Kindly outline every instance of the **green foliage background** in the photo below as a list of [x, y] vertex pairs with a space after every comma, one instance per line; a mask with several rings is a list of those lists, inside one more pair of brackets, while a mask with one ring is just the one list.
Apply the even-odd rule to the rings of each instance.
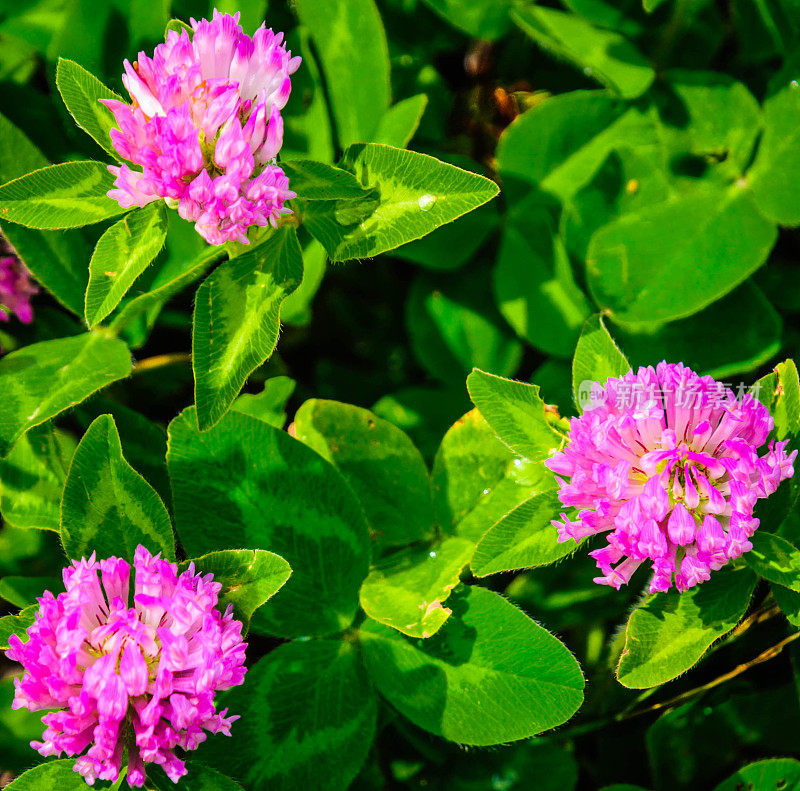
[[[58, 587], [65, 555], [128, 553], [140, 541], [226, 580], [226, 597], [251, 628], [247, 684], [224, 697], [239, 719], [231, 741], [212, 737], [195, 756], [181, 789], [269, 789], [493, 791], [800, 789], [800, 653], [800, 528], [795, 507], [800, 484], [786, 484], [761, 510], [762, 527], [745, 561], [688, 593], [641, 597], [642, 578], [620, 592], [595, 585], [592, 559], [554, 540], [555, 482], [540, 462], [563, 441], [578, 384], [666, 358], [745, 389], [756, 381], [776, 421], [774, 436], [800, 447], [800, 388], [796, 366], [800, 304], [800, 6], [793, 0], [296, 0], [220, 0], [251, 33], [264, 17], [305, 60], [294, 77], [281, 159], [295, 191], [298, 223], [227, 259], [162, 206], [126, 216], [107, 198], [108, 121], [95, 98], [121, 93], [122, 59], [157, 45], [170, 19], [209, 16], [209, 4], [190, 0], [0, 0], [0, 185], [55, 162], [68, 187], [41, 178], [0, 188], [0, 228], [42, 285], [32, 326], [0, 325], [0, 442], [0, 615], [0, 648], [31, 622], [35, 596]], [[13, 667], [0, 659], [0, 779], [16, 791], [83, 788], [66, 761], [43, 762], [26, 744], [42, 734], [38, 716], [11, 710]], [[113, 262], [122, 274], [111, 286], [104, 275]], [[55, 202], [45, 211], [36, 198], [45, 191]], [[155, 772], [152, 787], [173, 787]]]

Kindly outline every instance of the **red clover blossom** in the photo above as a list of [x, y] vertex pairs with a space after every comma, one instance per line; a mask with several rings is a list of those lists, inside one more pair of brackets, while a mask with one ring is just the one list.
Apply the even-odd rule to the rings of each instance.
[[63, 571], [66, 591], [55, 597], [48, 591], [39, 599], [39, 610], [26, 643], [12, 635], [7, 656], [23, 665], [26, 673], [16, 681], [15, 708], [60, 709], [44, 716], [45, 731], [42, 742], [31, 743], [44, 756], [58, 755], [79, 756], [74, 767], [91, 786], [97, 778], [113, 781], [119, 776], [125, 746], [128, 760], [127, 781], [134, 788], [145, 783], [145, 763], [158, 763], [175, 783], [187, 770], [176, 755], [174, 749], [195, 750], [206, 738], [206, 731], [228, 734], [235, 717], [215, 710], [214, 693], [242, 683], [246, 670], [244, 666], [246, 644], [242, 642], [241, 623], [233, 619], [230, 606], [223, 616], [216, 607], [221, 584], [213, 582], [213, 575], [196, 575], [193, 565], [179, 575], [176, 565], [153, 556], [140, 545], [134, 559], [135, 576], [133, 606], [129, 606], [130, 565], [114, 556], [106, 560], [82, 559]]
[[673, 584], [682, 591], [709, 579], [711, 573], [752, 548], [749, 539], [760, 524], [752, 513], [757, 500], [773, 494], [782, 481], [792, 476], [796, 450], [786, 454], [786, 442], [771, 442], [765, 455], [757, 455], [774, 425], [768, 410], [749, 393], [738, 401], [732, 391], [709, 376], [700, 376], [681, 364], [662, 363], [607, 380], [603, 388], [595, 384], [594, 407], [571, 421], [570, 438], [563, 452], [556, 453], [545, 464], [559, 476], [561, 503], [579, 509], [576, 522], [562, 514], [563, 523], [555, 522], [561, 541], [606, 533], [607, 545], [590, 553], [602, 573], [594, 582], [618, 587], [628, 583], [636, 568], [649, 559], [653, 570], [649, 591], [667, 591]]
[[141, 172], [123, 164], [108, 168], [117, 178], [109, 195], [124, 207], [143, 206], [162, 197], [186, 219], [195, 223], [197, 231], [211, 244], [218, 245], [233, 239], [247, 244], [246, 232], [250, 226], [276, 225], [281, 215], [290, 212], [283, 202], [295, 196], [282, 169], [274, 163], [284, 137], [281, 113], [291, 91], [290, 75], [300, 66], [300, 57], [292, 57], [283, 44], [283, 34], [276, 34], [262, 25], [251, 39], [238, 24], [239, 14], [233, 16], [215, 11], [211, 22], [190, 20], [194, 33], [170, 31], [164, 44], [156, 46], [152, 59], [140, 51], [137, 63], [125, 62], [124, 84], [133, 101], [131, 105], [113, 99], [104, 102], [113, 112], [119, 128], [111, 131], [112, 143], [121, 157], [141, 167]]

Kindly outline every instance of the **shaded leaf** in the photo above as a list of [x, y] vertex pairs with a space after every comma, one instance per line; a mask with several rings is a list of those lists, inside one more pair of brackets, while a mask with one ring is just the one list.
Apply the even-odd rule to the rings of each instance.
[[518, 368], [523, 351], [521, 343], [511, 333], [491, 300], [488, 279], [485, 272], [477, 271], [472, 275], [454, 280], [439, 276], [420, 275], [412, 286], [405, 308], [405, 318], [413, 352], [432, 376], [454, 386], [463, 387], [463, 380], [474, 366], [503, 375], [512, 375]]
[[242, 791], [242, 786], [227, 776], [216, 770], [206, 766], [199, 762], [189, 761], [186, 765], [187, 773], [176, 783], [169, 779], [160, 767], [155, 763], [147, 765], [147, 785], [152, 784], [157, 791]]
[[583, 70], [584, 74], [597, 80], [625, 98], [636, 98], [645, 92], [655, 78], [654, 69], [644, 57], [630, 42], [617, 32], [594, 26], [581, 16], [536, 5], [521, 7], [512, 11], [512, 19], [543, 49], [570, 61]]
[[[88, 257], [88, 248], [79, 234], [66, 234], [58, 232], [37, 231], [5, 222], [0, 229], [4, 237], [38, 282], [54, 295], [59, 302], [77, 315], [82, 315], [83, 296], [86, 287], [87, 277], [85, 261]], [[20, 130], [0, 115], [0, 182], [6, 182], [49, 164], [46, 158]]]
[[167, 560], [174, 559], [175, 547], [169, 515], [158, 494], [125, 459], [116, 425], [111, 415], [101, 415], [89, 427], [75, 451], [65, 484], [61, 507], [61, 540], [68, 558], [77, 559], [96, 553], [99, 558], [115, 556], [131, 561], [139, 543], [154, 554], [160, 551]]
[[249, 668], [244, 684], [218, 696], [219, 704], [241, 714], [230, 740], [219, 737], [208, 739], [198, 753], [199, 759], [225, 769], [253, 791], [294, 791], [301, 788], [307, 791], [345, 791], [363, 763], [374, 738], [377, 702], [356, 647], [345, 641], [318, 640], [283, 644]]
[[173, 420], [169, 428], [168, 466], [171, 478], [176, 529], [187, 554], [198, 556], [232, 546], [267, 549], [285, 558], [294, 572], [283, 589], [254, 615], [252, 629], [287, 636], [332, 634], [348, 627], [355, 615], [359, 588], [369, 569], [369, 543], [366, 523], [359, 503], [337, 469], [298, 440], [256, 418], [231, 411], [210, 431], [199, 432], [193, 407]]
[[15, 695], [14, 676], [7, 676], [0, 681], [0, 736], [3, 746], [3, 767], [12, 775], [19, 774], [31, 766], [32, 760], [30, 742], [40, 740], [42, 735], [41, 712], [31, 712], [26, 709], [11, 709]]
[[96, 391], [128, 375], [131, 365], [129, 350], [122, 341], [89, 333], [30, 345], [9, 354], [0, 360], [0, 385], [3, 395], [0, 405], [0, 455], [6, 456], [14, 442], [29, 429], [80, 403]]
[[419, 94], [402, 100], [389, 108], [381, 119], [371, 142], [387, 144], [398, 148], [405, 148], [413, 137], [419, 125], [428, 103], [428, 97], [424, 94]]
[[164, 503], [169, 506], [171, 495], [165, 457], [167, 446], [166, 431], [162, 426], [149, 420], [139, 413], [111, 399], [100, 396], [92, 399], [81, 406], [76, 412], [84, 430], [100, 415], [109, 414], [113, 417], [124, 449], [126, 459], [156, 490]]
[[552, 97], [521, 114], [502, 134], [497, 151], [497, 163], [507, 193], [518, 194], [521, 185], [529, 187], [534, 183], [543, 191], [567, 201], [592, 179], [611, 151], [622, 145], [631, 146], [635, 150], [652, 148], [657, 142], [657, 129], [652, 116], [628, 105], [604, 90], [570, 92]]
[[[664, 324], [649, 324], [633, 327], [613, 325], [613, 334], [630, 359], [632, 369], [661, 360], [674, 361], [679, 360], [700, 374], [707, 374], [723, 381], [734, 374], [753, 370], [773, 359], [780, 350], [783, 326], [781, 316], [751, 279], [701, 311], [688, 318]], [[729, 327], [736, 325], [737, 343], [730, 343]], [[736, 380], [733, 388], [736, 393], [740, 382]], [[703, 343], [697, 343], [697, 338], [703, 338]]]
[[302, 96], [302, 102], [290, 101], [282, 112], [284, 120], [284, 141], [281, 150], [282, 161], [304, 158], [327, 162], [333, 161], [335, 155], [333, 137], [332, 120], [317, 57], [308, 31], [303, 25], [287, 33], [287, 42], [291, 47], [291, 51], [302, 56], [302, 65], [292, 76], [292, 96]]
[[19, 608], [38, 607], [36, 599], [41, 597], [46, 590], [56, 595], [64, 590], [64, 585], [62, 579], [57, 577], [27, 577], [4, 576], [0, 581], [0, 597]]
[[307, 236], [303, 244], [303, 277], [300, 284], [284, 301], [281, 311], [282, 322], [295, 326], [307, 326], [312, 320], [312, 303], [323, 281], [327, 266], [327, 255], [323, 247], [317, 240]]
[[61, 496], [69, 465], [76, 443], [72, 437], [47, 423], [32, 429], [17, 440], [6, 459], [0, 461], [0, 479], [2, 486], [0, 497], [0, 511], [5, 520], [16, 527], [53, 530], [57, 532], [59, 528]]
[[788, 621], [797, 628], [800, 628], [800, 593], [797, 592], [778, 584], [772, 584], [770, 588], [773, 596], [780, 609]]
[[487, 40], [494, 40], [505, 34], [511, 26], [509, 11], [511, 4], [510, 0], [423, 0], [427, 5], [452, 25], [470, 36]]
[[387, 41], [380, 15], [373, 0], [297, 0], [295, 7], [301, 22], [311, 33], [324, 74], [332, 112], [336, 122], [340, 144], [345, 147], [351, 144], [371, 140], [390, 101], [390, 67]]
[[546, 353], [566, 358], [572, 354], [583, 322], [591, 310], [588, 300], [576, 283], [564, 244], [557, 232], [551, 213], [542, 206], [538, 194], [531, 199], [516, 203], [506, 220], [494, 274], [494, 289], [500, 311], [518, 335]]
[[[796, 706], [785, 704], [797, 694], [794, 685], [775, 678], [770, 684], [726, 685], [691, 702], [666, 712], [648, 729], [646, 740], [656, 789], [684, 788], [713, 789], [722, 778], [740, 768], [749, 753], [792, 754], [796, 743], [794, 736], [800, 727], [800, 714]], [[750, 789], [744, 784], [738, 791], [762, 791], [762, 786]], [[773, 786], [763, 791], [780, 791]], [[683, 760], [675, 760], [678, 754]]]
[[781, 537], [759, 529], [750, 539], [753, 546], [752, 550], [745, 553], [743, 557], [749, 567], [761, 577], [800, 593], [800, 551], [793, 544]]
[[304, 403], [293, 418], [295, 435], [338, 468], [361, 501], [376, 546], [382, 548], [407, 544], [430, 537], [434, 521], [429, 474], [422, 456], [405, 433], [391, 423], [362, 408], [334, 401], [312, 399]]
[[734, 176], [739, 177], [750, 162], [751, 155], [762, 124], [761, 109], [757, 101], [745, 85], [722, 73], [676, 69], [667, 72], [664, 77], [682, 106], [674, 111], [680, 117], [681, 133], [687, 137], [687, 149], [698, 156], [709, 156], [722, 161], [729, 159], [735, 166]]

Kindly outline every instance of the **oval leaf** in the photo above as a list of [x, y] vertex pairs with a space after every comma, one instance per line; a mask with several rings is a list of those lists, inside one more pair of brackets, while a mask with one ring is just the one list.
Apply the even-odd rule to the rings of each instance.
[[451, 614], [451, 610], [442, 606], [459, 580], [461, 570], [468, 563], [474, 549], [473, 543], [467, 539], [452, 537], [433, 547], [420, 547], [399, 551], [386, 558], [373, 569], [361, 587], [360, 600], [363, 610], [374, 620], [392, 627], [411, 637], [427, 638], [436, 633]]
[[490, 745], [526, 738], [563, 723], [575, 713], [583, 699], [584, 680], [579, 666], [567, 647], [498, 594], [474, 586], [453, 594], [448, 602], [454, 613], [434, 637], [423, 641], [410, 640], [389, 627], [369, 620], [360, 631], [366, 662], [374, 683], [390, 703], [419, 727], [458, 743], [474, 745]]
[[283, 301], [302, 281], [302, 256], [294, 227], [285, 227], [277, 231], [264, 242], [219, 266], [197, 291], [193, 321], [192, 355], [195, 380], [195, 397], [199, 426], [205, 430], [216, 424], [236, 398], [249, 375], [271, 355], [276, 345], [280, 326], [280, 311]]
[[572, 364], [572, 375], [573, 391], [576, 405], [582, 410], [590, 403], [592, 392], [591, 384], [598, 382], [602, 384], [610, 377], [620, 377], [631, 370], [630, 364], [609, 333], [601, 314], [595, 314], [586, 320], [577, 344]]
[[[82, 315], [82, 307], [87, 278], [85, 262], [89, 251], [80, 234], [67, 234], [34, 230], [6, 223], [2, 227], [2, 234], [39, 283], [52, 293], [60, 303], [77, 315]], [[20, 130], [0, 114], [0, 184], [48, 165], [48, 160]]]
[[122, 341], [89, 333], [30, 345], [9, 354], [0, 360], [0, 390], [3, 394], [0, 404], [0, 456], [6, 456], [14, 442], [29, 429], [80, 403], [96, 391], [128, 375], [131, 368], [130, 352]]
[[598, 304], [611, 312], [616, 320], [631, 322], [670, 321], [691, 315], [732, 290], [764, 263], [776, 240], [777, 230], [757, 209], [751, 193], [735, 185], [725, 189], [686, 195], [627, 214], [603, 227], [592, 236], [587, 253], [587, 270], [590, 289]]
[[694, 665], [714, 641], [734, 628], [746, 611], [756, 583], [756, 576], [749, 570], [728, 568], [714, 572], [709, 580], [682, 593], [676, 590], [647, 596], [629, 617], [625, 632], [625, 645], [617, 670], [619, 682], [628, 688], [639, 689], [653, 687], [671, 680]]
[[280, 556], [268, 551], [259, 550], [225, 550], [210, 553], [183, 563], [179, 567], [181, 571], [188, 567], [189, 563], [193, 563], [197, 574], [214, 574], [214, 581], [222, 584], [218, 606], [223, 612], [230, 604], [233, 608], [234, 617], [247, 627], [254, 611], [275, 594], [291, 576], [291, 569], [288, 563]]
[[6, 791], [50, 791], [55, 788], [61, 791], [85, 791], [86, 783], [82, 776], [74, 771], [75, 759], [67, 759], [50, 761], [36, 766], [22, 774], [5, 787]]
[[434, 493], [434, 505], [438, 523], [444, 530], [452, 530], [476, 543], [486, 531], [500, 519], [534, 495], [553, 487], [555, 477], [540, 463], [534, 463], [519, 458], [496, 436], [476, 409], [462, 418], [447, 432], [435, 457], [432, 478]]
[[755, 791], [798, 791], [800, 787], [800, 762], [790, 758], [775, 758], [760, 761], [746, 765], [714, 789], [714, 791]]
[[115, 161], [119, 161], [119, 154], [115, 151], [109, 133], [110, 129], [116, 127], [117, 123], [112, 113], [99, 99], [108, 99], [122, 101], [121, 97], [109, 89], [99, 80], [80, 65], [69, 59], [58, 58], [56, 74], [56, 85], [68, 110], [78, 125], [98, 143]]
[[105, 194], [114, 187], [114, 178], [103, 163], [94, 161], [80, 161], [54, 165], [36, 170], [0, 186], [0, 221], [10, 221], [30, 228], [45, 229], [60, 229], [87, 226], [122, 214], [128, 211]]
[[759, 529], [751, 538], [753, 548], [743, 556], [749, 567], [761, 577], [800, 593], [800, 550], [784, 538]]
[[167, 224], [166, 213], [163, 204], [159, 202], [131, 212], [107, 230], [98, 241], [89, 264], [90, 276], [85, 298], [85, 317], [88, 325], [93, 328], [113, 311], [136, 279], [158, 255], [166, 240]]
[[118, 432], [112, 415], [101, 415], [91, 424], [75, 451], [65, 484], [61, 507], [61, 540], [68, 558], [78, 559], [96, 552], [98, 558], [114, 556], [132, 560], [137, 546], [141, 544], [154, 554], [160, 551], [167, 560], [174, 560], [175, 548], [170, 518], [160, 497], [150, 485], [124, 458]]
[[539, 386], [504, 378], [476, 369], [467, 378], [468, 391], [473, 402], [497, 436], [519, 455], [531, 461], [538, 461], [546, 459], [561, 446], [564, 436], [553, 429], [545, 411], [545, 405], [539, 395]]
[[423, 236], [492, 199], [499, 193], [498, 186], [488, 179], [420, 153], [403, 150], [380, 144], [358, 144], [348, 147], [343, 156], [339, 166], [357, 175], [365, 189], [372, 191], [363, 198], [344, 201], [320, 201], [308, 205], [302, 217], [308, 230], [324, 245], [332, 261], [371, 257]]
[[434, 520], [429, 475], [421, 454], [402, 430], [365, 409], [339, 402], [313, 399], [304, 403], [296, 413], [294, 423], [296, 437], [310, 446], [340, 470], [359, 498], [366, 514], [375, 544], [380, 547], [400, 546], [431, 537]]
[[753, 193], [760, 210], [768, 217], [782, 225], [794, 227], [800, 224], [800, 199], [794, 187], [800, 174], [800, 96], [792, 73], [790, 80], [764, 102], [764, 133], [758, 148], [758, 154], [748, 177], [752, 184]]
[[557, 531], [552, 522], [563, 508], [556, 492], [543, 492], [522, 503], [488, 530], [478, 544], [471, 562], [471, 567], [476, 576], [481, 577], [498, 572], [529, 568], [549, 564], [571, 553], [576, 547], [575, 541], [559, 542]]
[[9, 639], [12, 634], [22, 638], [29, 627], [34, 623], [36, 615], [38, 611], [38, 605], [32, 605], [22, 610], [17, 614], [0, 617], [0, 650], [7, 650], [9, 647]]

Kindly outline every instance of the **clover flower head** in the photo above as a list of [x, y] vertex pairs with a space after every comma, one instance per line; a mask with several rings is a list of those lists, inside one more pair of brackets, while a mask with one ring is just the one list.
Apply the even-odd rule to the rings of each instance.
[[274, 161], [282, 145], [283, 127], [281, 112], [291, 93], [290, 75], [299, 67], [300, 57], [292, 57], [283, 44], [283, 35], [261, 26], [252, 38], [241, 31], [238, 12], [233, 16], [215, 11], [212, 20], [191, 21], [194, 36], [170, 30], [164, 43], [157, 46], [151, 58], [141, 51], [135, 64], [126, 61], [123, 82], [132, 99], [132, 105], [116, 100], [103, 100], [114, 115], [119, 128], [110, 131], [113, 146], [122, 158], [142, 168], [134, 170], [124, 163], [108, 168], [116, 176], [115, 187], [107, 194], [125, 208], [144, 205], [163, 197], [211, 244], [217, 245], [233, 239], [247, 244], [246, 232], [250, 226], [276, 225], [281, 215], [290, 212], [283, 202], [295, 196], [282, 169]]
[[673, 584], [680, 592], [709, 579], [711, 573], [753, 547], [749, 540], [760, 523], [752, 514], [757, 500], [773, 494], [782, 481], [792, 476], [797, 449], [787, 455], [785, 442], [771, 442], [762, 457], [758, 454], [774, 425], [768, 409], [747, 393], [739, 401], [731, 390], [709, 376], [700, 376], [683, 365], [663, 363], [607, 380], [604, 386], [594, 385], [592, 408], [571, 421], [570, 437], [563, 451], [555, 453], [545, 464], [559, 477], [561, 503], [579, 510], [574, 522], [562, 513], [562, 522], [555, 522], [561, 542], [605, 533], [607, 545], [590, 552], [602, 574], [593, 581], [616, 587], [627, 584], [638, 567], [649, 560], [653, 571], [649, 591], [667, 591]]
[[66, 591], [55, 597], [48, 591], [39, 600], [39, 610], [26, 643], [12, 635], [7, 656], [23, 665], [25, 673], [16, 681], [14, 708], [59, 709], [42, 717], [46, 728], [42, 741], [30, 743], [43, 755], [79, 756], [74, 767], [91, 786], [97, 778], [113, 781], [118, 778], [125, 746], [128, 760], [127, 781], [133, 788], [145, 784], [145, 763], [158, 763], [175, 783], [187, 771], [174, 749], [194, 750], [206, 739], [206, 731], [227, 733], [235, 717], [215, 710], [214, 693], [242, 683], [245, 673], [241, 623], [233, 619], [230, 606], [224, 615], [215, 607], [221, 587], [210, 575], [196, 575], [193, 564], [180, 575], [176, 565], [158, 558], [141, 546], [135, 552], [133, 606], [129, 606], [130, 565], [124, 560], [114, 557], [96, 562], [95, 556], [75, 562], [62, 573]]
[[33, 311], [30, 300], [31, 296], [38, 293], [39, 289], [31, 280], [30, 272], [14, 253], [0, 235], [0, 320], [5, 321], [9, 320], [8, 312], [15, 314], [20, 321], [28, 325], [33, 319]]

